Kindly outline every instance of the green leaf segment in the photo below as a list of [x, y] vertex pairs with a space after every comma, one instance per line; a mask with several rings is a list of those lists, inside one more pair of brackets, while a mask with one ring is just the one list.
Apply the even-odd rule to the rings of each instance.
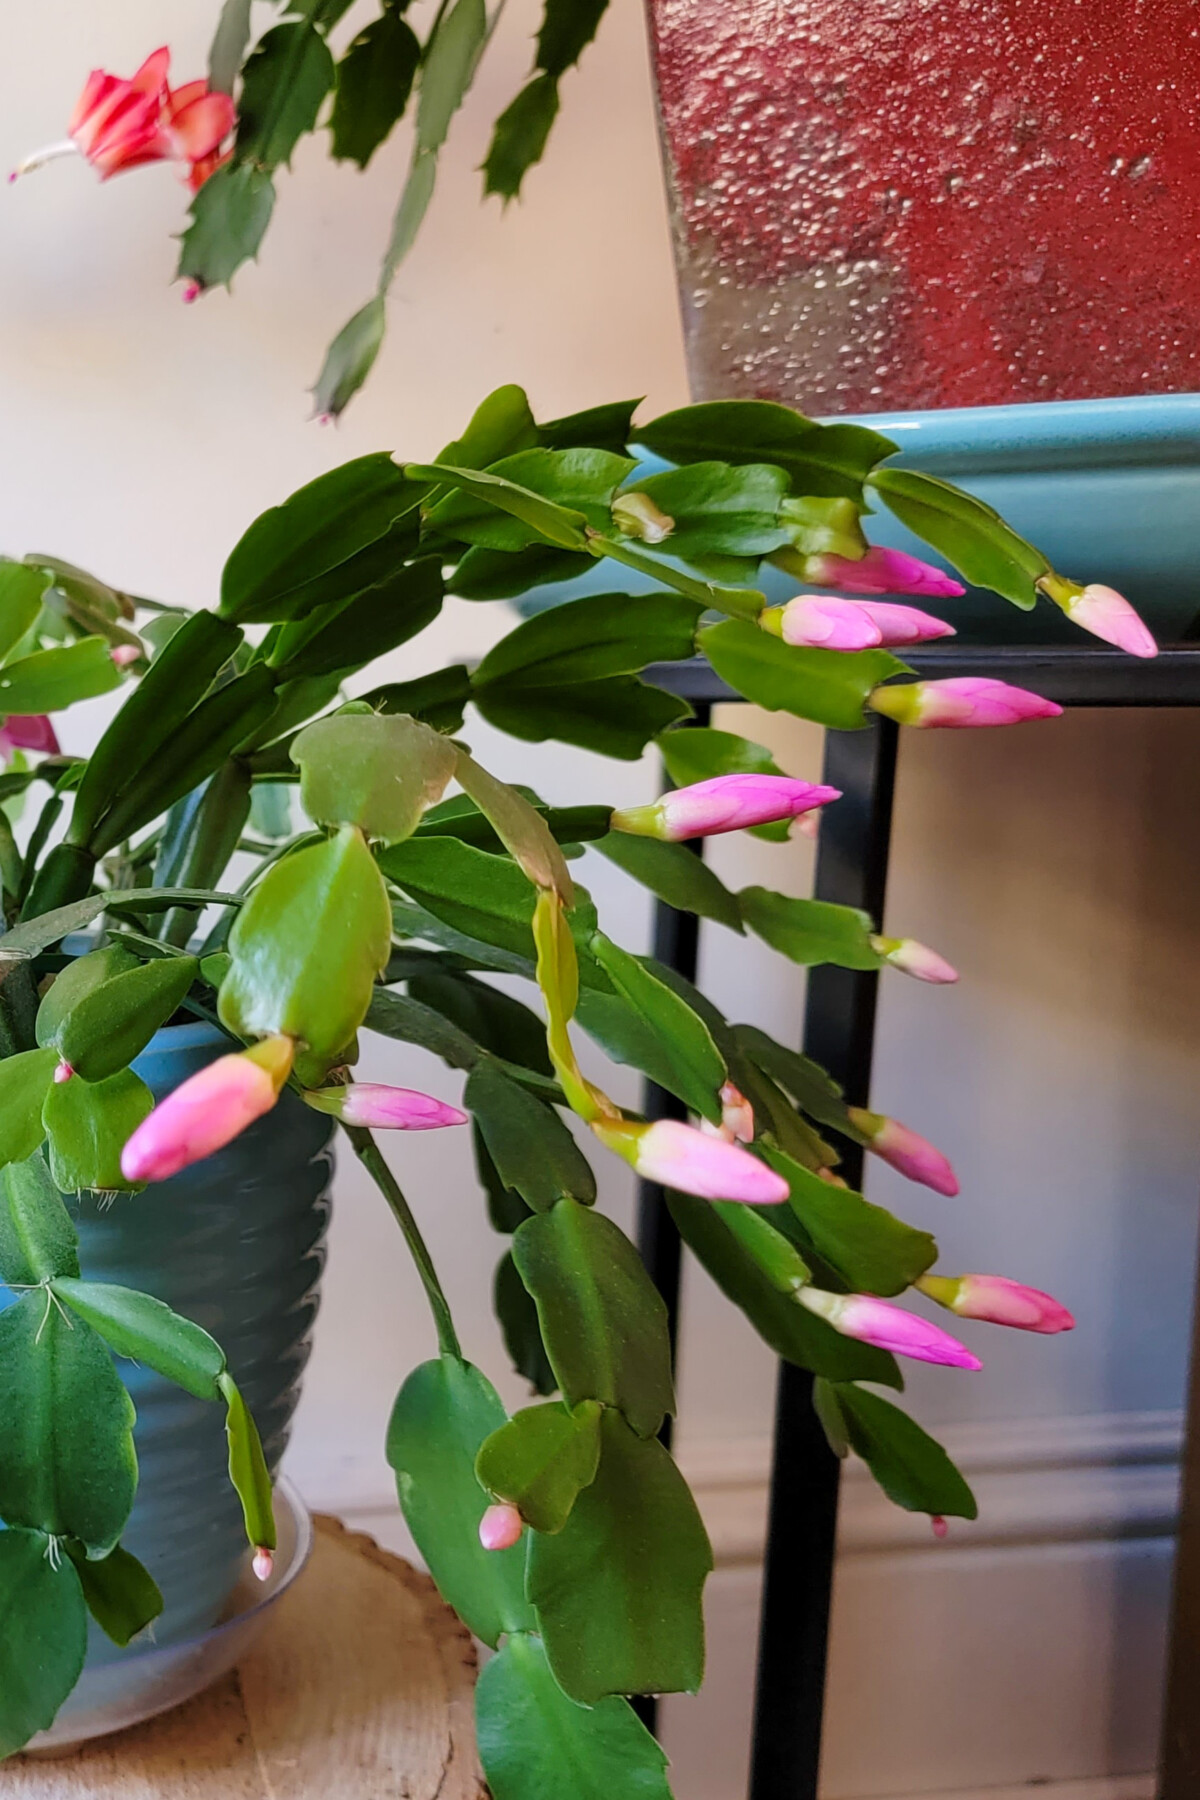
[[0, 1279], [23, 1292], [0, 1316], [0, 1517], [7, 1528], [0, 1535], [0, 1752], [7, 1755], [49, 1724], [80, 1674], [88, 1612], [115, 1642], [124, 1646], [162, 1611], [162, 1598], [149, 1574], [119, 1542], [133, 1503], [138, 1478], [132, 1436], [135, 1412], [112, 1357], [134, 1358], [202, 1399], [226, 1399], [231, 1424], [231, 1476], [243, 1502], [251, 1543], [269, 1548], [275, 1543], [269, 1481], [256, 1431], [218, 1346], [208, 1333], [144, 1293], [80, 1279], [75, 1229], [40, 1151], [0, 1173]]

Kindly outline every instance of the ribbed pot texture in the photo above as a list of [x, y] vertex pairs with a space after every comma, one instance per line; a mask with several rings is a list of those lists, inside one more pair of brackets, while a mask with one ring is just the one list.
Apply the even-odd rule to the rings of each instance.
[[[106, 1204], [90, 1193], [67, 1201], [78, 1224], [83, 1275], [147, 1291], [208, 1330], [219, 1342], [257, 1422], [273, 1472], [283, 1455], [310, 1347], [330, 1204], [330, 1123], [285, 1090], [275, 1110], [218, 1154], [164, 1182]], [[122, 1542], [147, 1565], [162, 1589], [166, 1607], [153, 1632], [160, 1646], [191, 1637], [215, 1622], [238, 1580], [246, 1549], [239, 1505], [228, 1481], [223, 1407], [198, 1400], [144, 1367], [122, 1361], [119, 1366], [138, 1412], [135, 1440], [140, 1468], [139, 1496]], [[228, 1040], [205, 1023], [163, 1029], [133, 1066], [159, 1098], [230, 1048]], [[93, 1630], [89, 1662], [109, 1660], [123, 1654]]]

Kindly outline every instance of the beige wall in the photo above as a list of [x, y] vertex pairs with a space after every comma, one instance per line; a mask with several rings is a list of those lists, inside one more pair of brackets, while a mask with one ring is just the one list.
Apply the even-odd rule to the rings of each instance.
[[[509, 214], [476, 203], [488, 122], [522, 77], [536, 8], [512, 0], [495, 56], [454, 135], [429, 228], [396, 286], [390, 339], [373, 381], [335, 433], [306, 423], [306, 394], [326, 338], [368, 292], [405, 152], [391, 145], [364, 180], [302, 146], [260, 264], [193, 309], [169, 286], [182, 194], [167, 169], [148, 169], [99, 188], [85, 167], [61, 163], [0, 195], [0, 543], [8, 553], [52, 549], [136, 590], [211, 605], [224, 552], [254, 514], [324, 467], [372, 448], [433, 453], [492, 385], [522, 380], [543, 416], [636, 392], [660, 409], [686, 397], [641, 16], [635, 0], [619, 0], [582, 74], [570, 78], [550, 159]], [[997, 1421], [1053, 1421], [1166, 1414], [1179, 1402], [1196, 1205], [1197, 891], [1198, 721], [1132, 713], [996, 734], [929, 734], [904, 743], [890, 927], [930, 940], [964, 970], [955, 992], [888, 979], [882, 1006], [876, 1102], [936, 1138], [960, 1166], [963, 1197], [946, 1202], [877, 1171], [870, 1192], [941, 1232], [948, 1266], [999, 1270], [1055, 1289], [1080, 1315], [1074, 1338], [1052, 1342], [967, 1328], [988, 1364], [976, 1378], [919, 1370], [910, 1387], [922, 1416], [987, 1435]], [[380, 1443], [390, 1399], [403, 1372], [433, 1348], [419, 1290], [384, 1210], [349, 1165], [339, 1172], [325, 1310], [296, 1434], [292, 1468], [324, 1503], [388, 1503]], [[169, 29], [181, 78], [200, 69], [212, 0], [40, 0], [7, 18], [0, 73], [0, 164], [60, 132], [86, 68], [99, 63], [127, 72]], [[770, 1359], [700, 1279], [689, 1282], [683, 1380], [685, 1445], [722, 1465], [760, 1453], [770, 1414]], [[498, 1243], [486, 1226], [461, 1139], [404, 1141], [392, 1153], [445, 1272], [470, 1354], [503, 1371], [486, 1299]], [[797, 1034], [801, 976], [714, 927], [704, 945], [704, 975], [717, 1001], [789, 1038]], [[477, 726], [471, 740], [497, 768], [561, 801], [648, 795], [654, 770], [508, 743]], [[485, 649], [510, 623], [502, 609], [454, 604], [418, 648], [393, 658], [394, 676]], [[717, 846], [713, 859], [727, 879], [805, 889], [810, 851], [738, 841]], [[646, 940], [647, 908], [608, 867], [587, 871], [613, 934], [635, 949]], [[759, 717], [729, 721], [771, 741], [788, 768], [816, 772], [819, 734], [789, 720]], [[377, 1044], [370, 1070], [453, 1096], [457, 1079], [413, 1053]], [[66, 729], [70, 747], [85, 748], [104, 713], [102, 704]], [[625, 1217], [629, 1185], [607, 1165], [606, 1198]], [[683, 1800], [716, 1791], [694, 1768]], [[860, 1773], [844, 1793], [889, 1791]]]

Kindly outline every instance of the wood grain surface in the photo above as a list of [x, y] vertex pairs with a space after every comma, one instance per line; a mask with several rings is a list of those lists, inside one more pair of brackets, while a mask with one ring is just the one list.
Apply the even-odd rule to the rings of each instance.
[[260, 1639], [239, 1668], [202, 1696], [167, 1714], [60, 1758], [18, 1757], [0, 1766], [0, 1800], [487, 1800], [475, 1753], [472, 1719], [475, 1655], [472, 1640], [425, 1575], [329, 1518], [319, 1518], [311, 1566], [275, 1609]]

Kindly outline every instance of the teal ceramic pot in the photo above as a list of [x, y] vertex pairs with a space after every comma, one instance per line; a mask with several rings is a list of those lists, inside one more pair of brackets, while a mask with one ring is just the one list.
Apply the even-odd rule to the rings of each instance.
[[[1101, 581], [1122, 591], [1138, 607], [1163, 645], [1193, 637], [1200, 608], [1200, 393], [1147, 397], [1021, 404], [874, 415], [860, 420], [899, 444], [900, 463], [941, 476], [982, 497], [1047, 555], [1059, 572], [1073, 579]], [[1088, 640], [1048, 601], [1026, 614], [986, 590], [973, 589], [963, 598], [932, 607], [956, 625], [961, 642], [984, 644], [1084, 644]], [[649, 588], [655, 585], [603, 561], [577, 581], [535, 589], [516, 605], [526, 615], [585, 593]], [[866, 526], [871, 541], [929, 558], [929, 552], [879, 504]], [[796, 584], [768, 569], [763, 583], [775, 601], [796, 591]], [[647, 458], [646, 469], [665, 465]]]
[[[276, 1108], [218, 1154], [164, 1182], [106, 1204], [89, 1195], [68, 1202], [77, 1222], [84, 1275], [147, 1291], [206, 1328], [221, 1344], [261, 1431], [268, 1460], [274, 1472], [285, 1447], [310, 1346], [330, 1203], [330, 1123], [285, 1089]], [[166, 1606], [153, 1631], [160, 1646], [192, 1637], [217, 1621], [243, 1567], [246, 1547], [239, 1505], [227, 1479], [223, 1407], [198, 1400], [144, 1367], [122, 1361], [119, 1365], [138, 1412], [135, 1439], [140, 1469], [139, 1496], [122, 1542], [147, 1565], [162, 1590]], [[158, 1099], [231, 1047], [228, 1039], [205, 1023], [187, 1023], [160, 1031], [134, 1066]], [[94, 1631], [88, 1661], [116, 1661], [124, 1654]]]

